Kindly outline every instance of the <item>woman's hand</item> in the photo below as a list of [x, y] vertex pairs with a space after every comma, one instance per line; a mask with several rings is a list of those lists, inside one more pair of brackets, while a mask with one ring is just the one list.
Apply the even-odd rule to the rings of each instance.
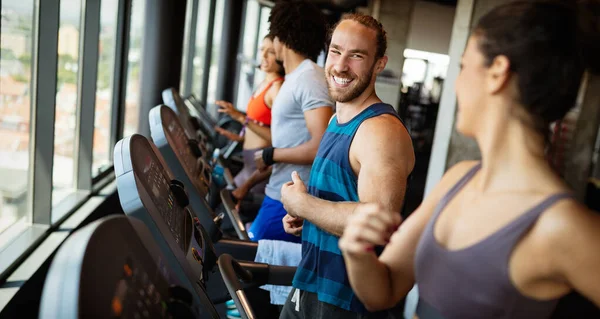
[[230, 140], [239, 142], [243, 140], [243, 139], [244, 138], [239, 135], [229, 131], [217, 126], [214, 127], [216, 128], [214, 128], [217, 133], [224, 136]]
[[219, 107], [218, 112], [227, 114], [233, 118], [235, 120], [243, 124], [245, 121], [245, 115], [241, 112], [235, 109], [233, 105], [229, 102], [221, 100], [215, 101], [215, 102]]
[[389, 242], [392, 235], [398, 228], [402, 219], [398, 212], [390, 212], [383, 209], [380, 204], [368, 203], [364, 204], [359, 204], [352, 215], [348, 220], [346, 227], [342, 236], [339, 241], [340, 250], [344, 253], [356, 257], [373, 254], [375, 246], [384, 246]]

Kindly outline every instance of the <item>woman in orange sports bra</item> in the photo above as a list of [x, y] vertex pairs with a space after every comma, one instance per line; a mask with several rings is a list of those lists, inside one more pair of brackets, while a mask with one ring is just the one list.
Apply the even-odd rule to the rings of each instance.
[[[240, 135], [235, 134], [219, 127], [215, 128], [218, 133], [234, 141], [243, 141], [243, 149], [244, 167], [235, 178], [235, 182], [238, 187], [244, 184], [256, 169], [254, 158], [254, 153], [259, 150], [271, 145], [271, 134], [270, 130], [271, 118], [271, 106], [279, 90], [284, 79], [284, 70], [282, 65], [276, 61], [273, 45], [273, 36], [267, 35], [263, 40], [261, 48], [261, 60], [260, 69], [266, 73], [265, 79], [260, 84], [251, 97], [247, 106], [247, 115], [239, 111], [229, 102], [225, 101], [218, 101], [214, 102], [219, 106], [219, 112], [227, 114], [240, 123], [244, 124], [244, 128]], [[234, 192], [234, 196], [238, 197], [243, 197], [248, 191], [260, 193], [264, 193], [266, 181], [254, 186], [251, 190], [243, 189], [239, 189]]]

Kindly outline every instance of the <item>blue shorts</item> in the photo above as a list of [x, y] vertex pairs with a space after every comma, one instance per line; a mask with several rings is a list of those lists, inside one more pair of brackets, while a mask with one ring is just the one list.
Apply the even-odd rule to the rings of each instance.
[[258, 241], [263, 239], [280, 240], [291, 242], [300, 243], [301, 241], [301, 237], [296, 236], [285, 233], [283, 226], [282, 219], [287, 213], [284, 208], [282, 203], [267, 196], [266, 195], [259, 210], [259, 211], [248, 232], [249, 238], [253, 241]]

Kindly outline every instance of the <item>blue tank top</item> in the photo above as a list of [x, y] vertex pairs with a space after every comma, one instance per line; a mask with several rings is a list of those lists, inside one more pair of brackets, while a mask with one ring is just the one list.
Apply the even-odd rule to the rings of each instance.
[[[353, 137], [364, 120], [385, 114], [392, 114], [400, 120], [394, 109], [388, 104], [378, 103], [370, 106], [364, 110], [347, 123], [337, 124], [337, 116], [334, 116], [323, 136], [310, 173], [310, 179], [308, 185], [308, 192], [315, 197], [334, 202], [348, 201], [355, 202], [359, 201], [357, 189], [357, 177], [351, 167], [349, 159], [349, 152]], [[338, 246], [339, 237], [322, 230], [305, 219], [302, 234], [302, 259], [298, 267], [293, 283], [295, 288], [317, 294], [320, 301], [334, 305], [347, 310], [359, 313], [367, 313], [366, 309], [353, 292], [349, 282], [343, 257]]]

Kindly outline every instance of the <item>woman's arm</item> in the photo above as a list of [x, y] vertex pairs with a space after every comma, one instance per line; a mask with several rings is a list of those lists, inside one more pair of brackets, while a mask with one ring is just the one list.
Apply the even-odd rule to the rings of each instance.
[[560, 202], [540, 217], [544, 232], [549, 236], [543, 242], [547, 244], [544, 250], [558, 280], [566, 283], [573, 289], [600, 307], [600, 213], [591, 211], [573, 200]]
[[220, 127], [216, 126], [215, 129], [215, 131], [219, 134], [224, 136], [230, 140], [235, 141], [241, 142], [245, 139], [243, 137], [239, 135], [224, 129]]
[[271, 130], [270, 128], [265, 126], [261, 126], [261, 125], [252, 121], [248, 121], [247, 125], [246, 123], [246, 128], [251, 130], [258, 135], [263, 139], [267, 141], [271, 144]]
[[[360, 205], [350, 219], [342, 237], [338, 243], [343, 253], [351, 286], [358, 297], [369, 311], [381, 310], [390, 308], [397, 304], [410, 290], [414, 284], [414, 265], [416, 249], [422, 233], [434, 211], [439, 201], [449, 188], [473, 166], [475, 162], [461, 162], [448, 171], [440, 182], [425, 199], [416, 211], [398, 228], [393, 217], [399, 213], [382, 211], [377, 205]], [[387, 245], [379, 259], [373, 251], [374, 245]]]

